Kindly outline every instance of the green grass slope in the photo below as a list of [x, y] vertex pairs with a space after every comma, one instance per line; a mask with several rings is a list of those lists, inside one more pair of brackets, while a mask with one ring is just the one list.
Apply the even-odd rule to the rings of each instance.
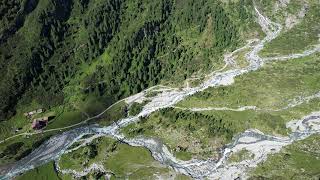
[[[132, 147], [126, 144], [119, 143], [118, 141], [105, 137], [94, 140], [90, 145], [79, 149], [68, 154], [63, 155], [60, 160], [59, 164], [62, 169], [71, 169], [79, 171], [83, 170], [83, 168], [88, 167], [94, 163], [102, 164], [108, 173], [112, 174], [111, 179], [153, 179], [157, 177], [161, 177], [165, 179], [169, 178], [180, 179], [189, 179], [188, 177], [180, 174], [176, 173], [170, 169], [162, 165], [158, 162], [154, 160], [149, 151], [144, 148], [140, 147]], [[89, 173], [94, 175], [94, 172]], [[100, 178], [96, 176], [95, 179]]]
[[51, 162], [47, 164], [34, 169], [24, 174], [23, 175], [16, 178], [18, 180], [31, 180], [29, 179], [36, 180], [59, 180], [61, 179], [58, 175], [54, 170], [54, 166], [53, 162]]
[[252, 170], [250, 179], [278, 179], [289, 180], [296, 179], [294, 180], [303, 179], [320, 179], [320, 143], [319, 145], [320, 135], [314, 135], [306, 139], [292, 144], [286, 147], [279, 153], [272, 155], [268, 157], [267, 161], [259, 164], [258, 167]]
[[320, 31], [320, 11], [319, 4], [314, 4], [312, 3], [308, 9], [304, 18], [296, 25], [292, 28], [284, 32], [277, 38], [271, 42], [267, 44], [265, 48], [259, 53], [263, 56], [271, 56], [284, 55], [303, 52], [304, 50], [311, 49], [313, 45], [316, 45], [320, 43], [320, 35], [319, 37]]
[[300, 96], [304, 97], [316, 94], [320, 89], [319, 83], [320, 73], [319, 65], [319, 53], [307, 57], [280, 62], [274, 62], [266, 64], [265, 66], [257, 71], [246, 74], [235, 78], [235, 83], [229, 86], [225, 86], [210, 88], [202, 92], [196, 94], [179, 103], [177, 106], [186, 107], [223, 107], [236, 108], [240, 106], [256, 106], [263, 109], [278, 109], [286, 106], [292, 100]]

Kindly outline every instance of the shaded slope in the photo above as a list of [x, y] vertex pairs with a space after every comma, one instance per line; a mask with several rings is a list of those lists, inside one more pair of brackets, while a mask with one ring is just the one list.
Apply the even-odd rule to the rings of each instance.
[[[0, 89], [1, 98], [0, 107], [0, 120], [7, 120], [15, 114], [17, 105], [26, 106], [33, 100], [48, 108], [70, 102], [78, 103], [84, 100], [88, 96], [95, 96], [101, 98], [107, 105], [118, 99], [140, 91], [163, 80], [177, 81], [182, 80], [200, 70], [205, 71], [211, 68], [217, 68], [222, 65], [219, 55], [226, 49], [230, 49], [242, 41], [242, 36], [245, 32], [243, 26], [240, 22], [248, 22], [252, 18], [249, 14], [237, 20], [229, 9], [235, 5], [220, 3], [216, 1], [196, 1], [190, 0], [184, 3], [177, 1], [164, 0], [159, 2], [121, 1], [110, 0], [106, 1], [38, 1], [23, 1], [24, 5], [22, 15], [25, 20], [10, 33], [4, 36], [6, 41], [1, 42], [0, 48], [1, 56], [0, 66], [1, 70]], [[252, 10], [248, 4], [248, 9], [237, 9], [236, 13], [250, 14]], [[11, 29], [9, 23], [6, 29]]]

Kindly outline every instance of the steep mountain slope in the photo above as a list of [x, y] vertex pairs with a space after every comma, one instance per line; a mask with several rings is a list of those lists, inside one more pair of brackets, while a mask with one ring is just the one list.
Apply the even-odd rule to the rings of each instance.
[[[287, 178], [285, 171], [290, 171], [290, 178], [319, 178], [318, 146], [311, 144], [317, 141], [320, 132], [319, 85], [319, 2], [312, 0], [273, 0], [269, 1], [257, 0], [200, 0], [127, 1], [100, 0], [64, 1], [6, 1], [0, 5], [3, 10], [1, 21], [1, 61], [0, 95], [3, 100], [0, 105], [1, 116], [0, 129], [0, 171], [4, 178], [10, 178], [31, 170], [18, 178], [43, 177], [49, 172], [55, 178], [69, 179], [78, 178], [100, 178], [104, 176], [123, 179], [170, 179], [207, 178], [211, 179], [260, 178]], [[32, 117], [54, 116], [40, 132], [31, 128], [31, 123], [22, 113], [44, 107], [46, 112]]]
[[[16, 114], [17, 105], [26, 106], [33, 100], [45, 108], [60, 105], [64, 102], [70, 102], [77, 103], [90, 95], [102, 98], [109, 104], [118, 99], [140, 91], [151, 85], [155, 85], [164, 79], [176, 82], [185, 78], [196, 72], [220, 67], [222, 63], [219, 58], [225, 49], [232, 49], [243, 40], [241, 36], [245, 34], [252, 16], [252, 12], [231, 3], [226, 4], [215, 1], [164, 1], [151, 2], [145, 1], [71, 1], [42, 1], [26, 0], [24, 1], [4, 1], [0, 8], [4, 9], [1, 21], [3, 29], [1, 33], [1, 97], [0, 112], [2, 121], [7, 120]], [[238, 7], [236, 13], [228, 10], [234, 7]], [[253, 5], [248, 1], [241, 1], [241, 3], [247, 3], [249, 7]]]
[[[236, 2], [204, 1], [158, 1], [154, 2], [137, 0], [133, 1], [116, 1], [112, 0], [104, 1], [93, 0], [71, 1], [56, 1], [19, 0], [2, 2], [1, 28], [0, 61], [1, 74], [0, 83], [0, 121], [1, 140], [18, 134], [34, 132], [29, 121], [25, 118], [24, 113], [43, 107], [46, 111], [45, 116], [55, 116], [46, 129], [64, 128], [83, 121], [89, 116], [93, 116], [100, 112], [116, 101], [129, 95], [139, 92], [148, 87], [160, 83], [182, 86], [182, 81], [194, 74], [203, 74], [209, 71], [221, 68], [223, 64], [222, 54], [226, 51], [230, 51], [238, 45], [243, 44], [247, 38], [259, 37], [263, 34], [254, 21], [253, 3], [248, 0]], [[0, 148], [5, 151], [8, 147], [18, 145], [17, 151], [4, 156], [3, 162], [10, 162], [20, 159], [37, 146], [35, 142], [40, 142], [45, 137], [39, 137], [19, 145], [21, 141], [16, 140]], [[111, 113], [104, 116], [105, 124], [109, 124], [118, 117], [124, 116]], [[121, 111], [126, 111], [124, 106]]]

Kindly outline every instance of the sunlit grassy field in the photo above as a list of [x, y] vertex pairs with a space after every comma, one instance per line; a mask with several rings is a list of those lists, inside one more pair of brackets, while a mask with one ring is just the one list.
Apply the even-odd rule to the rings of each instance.
[[286, 147], [279, 153], [272, 155], [268, 157], [267, 161], [259, 164], [257, 168], [252, 170], [250, 174], [253, 176], [249, 179], [282, 179], [286, 180], [299, 179], [320, 179], [320, 145], [319, 143], [320, 139], [320, 135], [314, 135], [304, 140], [296, 142]]

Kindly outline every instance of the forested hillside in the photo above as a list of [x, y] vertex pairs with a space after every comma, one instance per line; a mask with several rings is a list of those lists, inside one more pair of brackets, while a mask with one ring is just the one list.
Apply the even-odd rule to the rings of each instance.
[[108, 179], [270, 179], [320, 179], [320, 153], [318, 144], [320, 131], [320, 1], [315, 0], [114, 0], [1, 0], [0, 5], [0, 179], [100, 179], [104, 177]]
[[132, 1], [118, 0], [81, 0], [77, 1], [69, 0], [40, 1], [36, 0], [2, 0], [0, 4], [0, 22], [1, 26], [0, 33], [0, 121], [7, 120], [15, 114], [17, 106], [28, 106], [33, 100], [45, 108], [49, 108], [63, 104], [82, 102], [88, 97], [94, 97], [101, 100], [107, 105], [119, 99], [140, 91], [161, 81], [172, 82], [178, 82], [190, 76], [194, 73], [219, 68], [222, 64], [221, 54], [225, 51], [230, 51], [238, 44], [242, 43], [246, 36], [251, 36], [253, 31], [256, 26], [253, 19], [252, 0], [242, 0], [235, 2], [224, 2], [216, 0], [207, 1], [201, 0], [170, 0], [152, 1], [136, 0]]

